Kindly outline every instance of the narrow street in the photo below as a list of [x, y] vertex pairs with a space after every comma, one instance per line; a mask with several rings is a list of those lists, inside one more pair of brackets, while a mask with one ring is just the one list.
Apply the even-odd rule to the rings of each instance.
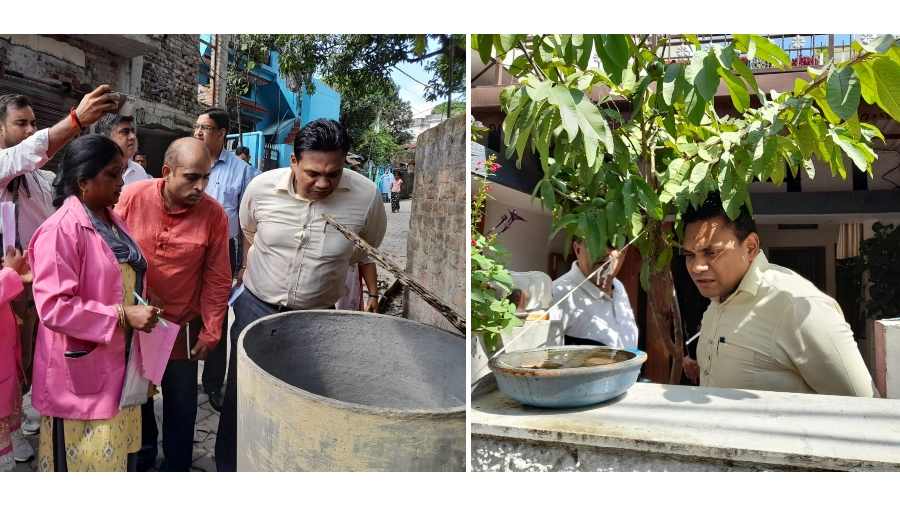
[[[215, 471], [214, 451], [219, 415], [208, 402], [208, 397], [198, 384], [198, 410], [194, 441], [194, 449], [192, 470], [206, 472]], [[389, 203], [384, 204], [388, 222], [386, 234], [379, 249], [404, 270], [406, 265], [407, 243], [411, 204], [411, 200], [401, 200], [399, 213], [392, 213]], [[160, 430], [159, 451], [156, 465], [156, 469], [163, 460], [161, 435], [162, 421], [162, 397], [159, 393], [155, 398], [155, 408], [157, 423]], [[378, 271], [379, 285], [382, 292], [393, 284], [395, 277], [387, 270], [379, 267]], [[17, 464], [16, 471], [27, 472], [37, 470], [37, 458], [28, 462]], [[388, 311], [389, 314], [402, 315], [402, 297], [398, 295]], [[39, 435], [26, 437], [37, 452]], [[233, 314], [229, 311], [229, 321], [233, 321]], [[198, 374], [202, 374], [203, 366], [201, 362]]]

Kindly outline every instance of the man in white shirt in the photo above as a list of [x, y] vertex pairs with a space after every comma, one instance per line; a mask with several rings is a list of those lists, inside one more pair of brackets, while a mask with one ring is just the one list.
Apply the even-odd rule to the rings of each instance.
[[133, 116], [124, 116], [116, 114], [107, 114], [100, 123], [100, 133], [114, 141], [121, 149], [127, 161], [127, 165], [122, 175], [125, 186], [137, 181], [152, 178], [142, 165], [133, 160], [138, 149], [138, 142], [134, 120]]
[[[240, 225], [249, 247], [243, 280], [244, 290], [233, 305], [235, 320], [231, 330], [231, 336], [239, 336], [245, 327], [258, 318], [290, 310], [331, 309], [344, 293], [346, 274], [351, 265], [358, 264], [368, 292], [365, 310], [375, 312], [378, 301], [376, 264], [324, 220], [324, 214], [333, 215], [335, 220], [351, 229], [375, 248], [380, 245], [386, 230], [386, 214], [375, 184], [362, 175], [343, 167], [350, 147], [350, 139], [345, 129], [333, 120], [318, 119], [305, 125], [296, 137], [290, 167], [270, 170], [254, 178], [248, 186], [240, 205]], [[218, 471], [234, 471], [236, 466], [236, 373], [236, 358], [229, 359], [224, 402], [217, 434], [215, 457]]]
[[[566, 345], [603, 345], [621, 349], [636, 349], [638, 344], [638, 330], [627, 293], [622, 283], [615, 278], [622, 266], [622, 258], [617, 250], [610, 250], [609, 255], [595, 263], [591, 263], [587, 247], [581, 239], [575, 239], [572, 244], [577, 259], [573, 264], [571, 270], [553, 282], [553, 296], [554, 304], [565, 297], [561, 303], [551, 311], [551, 319], [560, 321]], [[594, 276], [586, 282], [586, 277], [596, 270], [608, 257], [612, 264], [602, 273], [609, 272], [607, 276]], [[573, 293], [567, 296], [574, 289]]]
[[[102, 85], [83, 97], [79, 105], [52, 127], [38, 130], [36, 126], [36, 117], [27, 96], [11, 94], [0, 96], [0, 201], [10, 201], [16, 204], [15, 214], [16, 230], [4, 230], [3, 234], [15, 234], [14, 242], [21, 249], [27, 246], [36, 229], [56, 210], [52, 204], [54, 191], [52, 185], [55, 174], [42, 168], [59, 150], [80, 133], [82, 129], [94, 123], [105, 113], [114, 111], [119, 103], [110, 96], [111, 88], [107, 85]], [[13, 310], [21, 320], [22, 365], [26, 383], [22, 391], [28, 391], [30, 384], [37, 318], [30, 284], [28, 284], [20, 297], [12, 303]], [[31, 407], [27, 395], [23, 407], [27, 416], [22, 428], [25, 433], [36, 433], [39, 429], [39, 419]], [[27, 461], [33, 454], [30, 447], [20, 446], [14, 449], [16, 460]]]

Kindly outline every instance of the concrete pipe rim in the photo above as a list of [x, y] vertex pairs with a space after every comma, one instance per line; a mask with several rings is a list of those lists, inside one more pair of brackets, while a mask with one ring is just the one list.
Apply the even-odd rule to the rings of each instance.
[[[248, 355], [244, 346], [244, 338], [250, 330], [263, 322], [280, 318], [292, 314], [301, 313], [305, 314], [346, 315], [373, 317], [390, 319], [402, 322], [426, 326], [455, 339], [465, 340], [465, 336], [460, 335], [432, 325], [390, 315], [344, 310], [313, 309], [315, 310], [297, 310], [278, 313], [260, 318], [247, 325], [239, 337], [237, 345], [239, 356], [245, 358], [243, 362], [252, 367], [266, 380], [275, 383], [293, 393], [335, 407], [361, 413], [398, 418], [421, 418], [426, 417], [452, 419], [461, 415], [465, 420], [466, 408], [465, 400], [461, 405], [448, 408], [422, 409], [405, 409], [371, 406], [363, 404], [343, 401], [317, 394], [290, 384], [267, 371]], [[240, 400], [241, 381], [237, 380], [237, 396]]]

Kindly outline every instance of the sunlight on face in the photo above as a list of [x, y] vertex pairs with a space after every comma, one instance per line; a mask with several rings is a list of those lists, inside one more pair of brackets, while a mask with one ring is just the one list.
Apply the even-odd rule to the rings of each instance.
[[758, 239], [755, 233], [751, 233], [743, 242], [739, 240], [733, 228], [721, 217], [694, 222], [686, 226], [683, 248], [687, 270], [703, 297], [724, 299], [736, 289], [746, 273], [758, 250]]

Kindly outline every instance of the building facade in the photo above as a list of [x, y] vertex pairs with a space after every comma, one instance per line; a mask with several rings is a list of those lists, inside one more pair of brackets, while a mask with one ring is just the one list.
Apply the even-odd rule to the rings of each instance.
[[[0, 94], [17, 93], [29, 96], [32, 100], [39, 128], [48, 127], [64, 116], [85, 94], [100, 84], [110, 84], [115, 91], [127, 94], [135, 112], [140, 148], [148, 157], [148, 171], [155, 176], [160, 175], [164, 151], [175, 138], [189, 135], [200, 105], [197, 99], [196, 83], [201, 56], [195, 51], [198, 35], [103, 35], [0, 35]], [[52, 159], [47, 168], [54, 169], [56, 162]]]

